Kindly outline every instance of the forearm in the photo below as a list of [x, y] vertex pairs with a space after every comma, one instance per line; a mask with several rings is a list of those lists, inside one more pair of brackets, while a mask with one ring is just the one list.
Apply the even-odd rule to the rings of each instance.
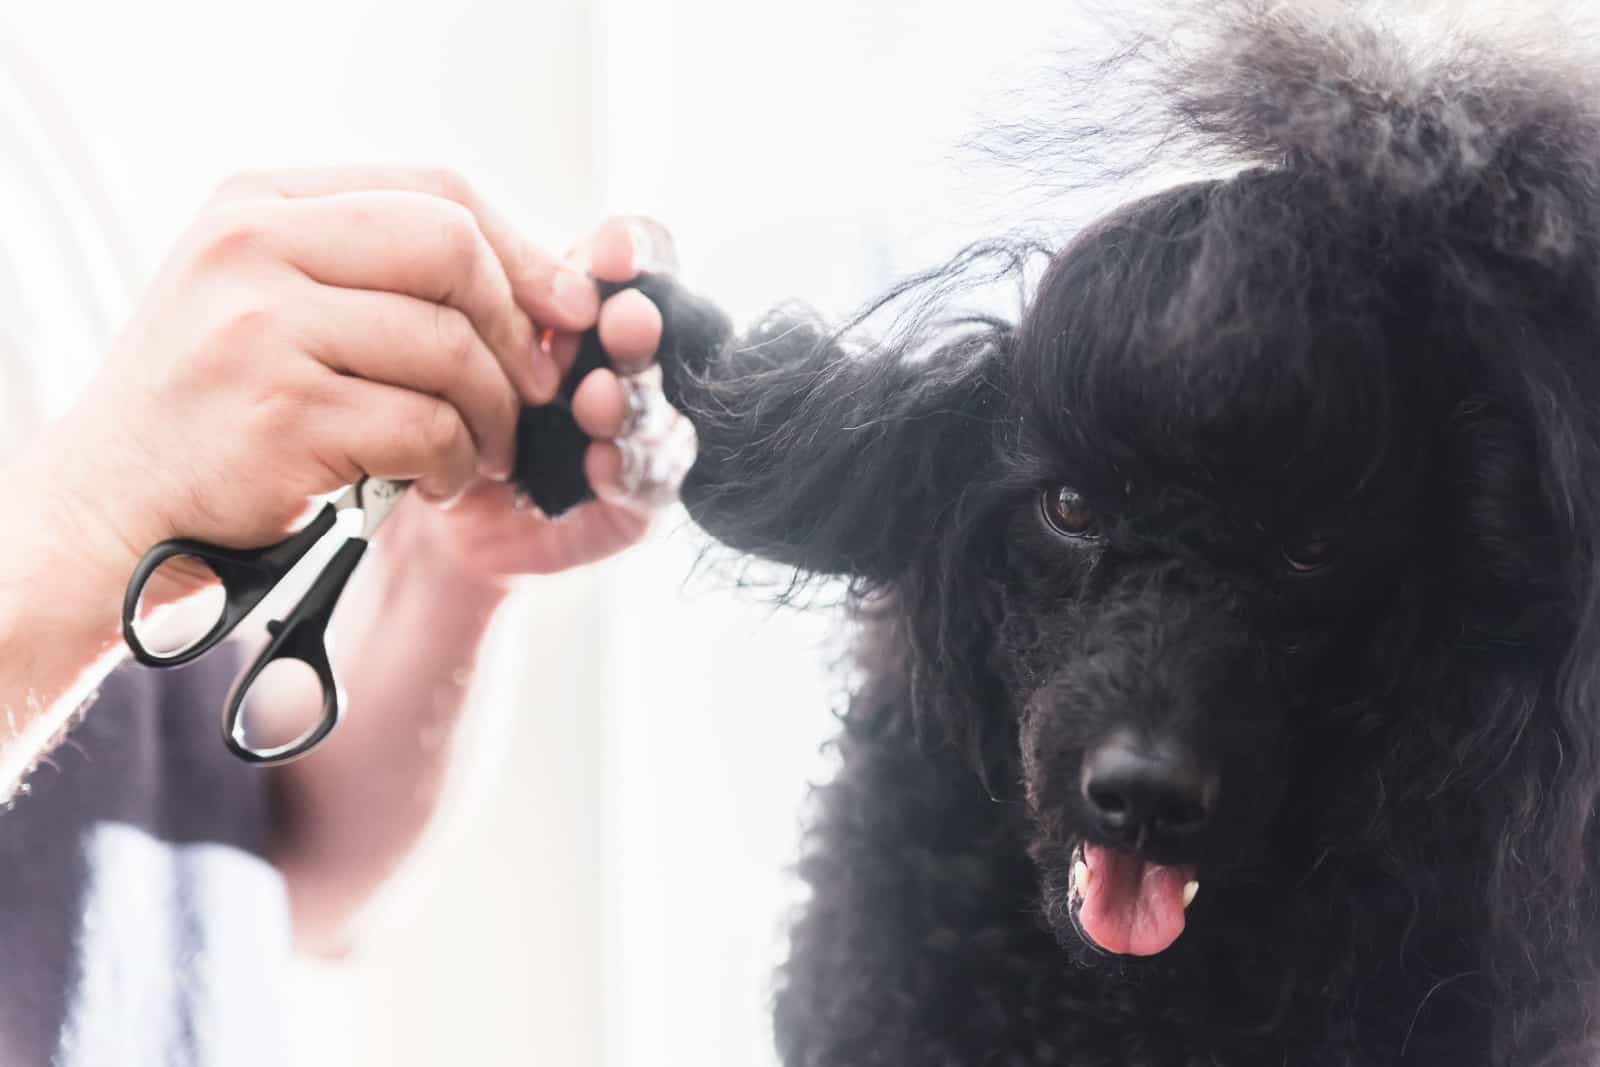
[[460, 730], [479, 649], [506, 588], [443, 562], [439, 548], [425, 537], [425, 519], [410, 500], [394, 516], [354, 579], [335, 622], [335, 664], [348, 698], [347, 714], [338, 729], [312, 755], [274, 772], [276, 812], [275, 859], [287, 879], [298, 942], [309, 951], [327, 953], [344, 949], [353, 918], [398, 871], [428, 830], [457, 768], [468, 759]]
[[97, 687], [126, 652], [119, 633], [123, 587], [132, 571], [125, 552], [102, 523], [62, 491], [62, 473], [39, 459], [51, 451], [42, 447], [0, 470], [0, 479], [7, 483], [10, 510], [0, 530], [0, 803], [11, 799], [29, 772], [63, 736], [75, 714], [88, 704]]

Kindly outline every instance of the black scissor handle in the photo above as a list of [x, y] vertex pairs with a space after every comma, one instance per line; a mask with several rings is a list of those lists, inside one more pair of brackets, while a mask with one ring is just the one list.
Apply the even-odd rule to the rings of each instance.
[[[342, 714], [342, 698], [327, 653], [325, 635], [340, 594], [367, 547], [368, 541], [353, 537], [344, 543], [306, 594], [284, 620], [268, 622], [267, 629], [272, 638], [247, 671], [236, 682], [226, 704], [223, 723], [224, 740], [228, 748], [241, 759], [256, 764], [282, 764], [306, 754], [330, 734]], [[285, 744], [266, 747], [251, 746], [244, 734], [248, 726], [243, 720], [246, 695], [263, 671], [277, 660], [295, 659], [310, 667], [318, 679], [322, 698], [321, 719], [309, 730]]]
[[[122, 618], [123, 637], [138, 662], [154, 667], [176, 667], [195, 660], [223, 641], [312, 547], [335, 526], [338, 509], [326, 504], [306, 527], [277, 544], [257, 549], [230, 549], [195, 540], [173, 539], [159, 543], [143, 557], [133, 574], [125, 594]], [[221, 614], [209, 631], [195, 643], [170, 653], [153, 652], [142, 643], [136, 633], [140, 600], [146, 585], [162, 565], [172, 559], [187, 556], [203, 561], [216, 575], [224, 588], [225, 602]]]

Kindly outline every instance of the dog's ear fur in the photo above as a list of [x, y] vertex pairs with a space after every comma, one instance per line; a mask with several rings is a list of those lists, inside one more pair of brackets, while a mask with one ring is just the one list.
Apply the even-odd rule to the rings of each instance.
[[[972, 246], [936, 270], [909, 279], [840, 328], [830, 328], [805, 310], [781, 307], [742, 336], [716, 345], [684, 344], [671, 322], [682, 294], [654, 294], [681, 340], [663, 357], [667, 397], [692, 421], [698, 437], [698, 458], [683, 486], [682, 499], [695, 522], [724, 545], [810, 575], [847, 578], [859, 608], [870, 611], [887, 592], [912, 659], [904, 667], [919, 730], [961, 749], [981, 771], [997, 702], [987, 698], [986, 567], [980, 555], [983, 502], [1011, 426], [1008, 377], [1015, 327], [1005, 318], [951, 311], [960, 295], [1002, 280], [1018, 281], [1043, 248], [1023, 242], [991, 242]], [[888, 327], [867, 341], [869, 321]]]
[[[694, 521], [726, 546], [809, 574], [844, 577], [867, 587], [883, 587], [908, 571], [920, 555], [935, 549], [958, 498], [993, 458], [996, 423], [1003, 416], [1003, 393], [995, 384], [1013, 333], [1007, 321], [982, 315], [903, 323], [886, 340], [860, 341], [858, 325], [869, 315], [891, 309], [893, 294], [842, 329], [830, 328], [804, 309], [780, 308], [738, 338], [694, 351], [679, 344], [666, 385], [667, 397], [695, 425], [699, 456], [682, 489], [683, 500]], [[940, 273], [955, 276], [968, 261], [987, 254], [976, 249]], [[902, 288], [921, 293], [931, 279], [923, 276]]]

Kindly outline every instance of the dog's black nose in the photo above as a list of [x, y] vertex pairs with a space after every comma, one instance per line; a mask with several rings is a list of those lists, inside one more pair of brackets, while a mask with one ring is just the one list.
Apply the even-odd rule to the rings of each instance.
[[1191, 751], [1175, 745], [1145, 745], [1120, 734], [1091, 749], [1084, 758], [1081, 785], [1089, 811], [1103, 833], [1112, 839], [1137, 846], [1152, 838], [1169, 841], [1185, 838], [1205, 828], [1214, 811], [1219, 790], [1218, 774], [1210, 764]]

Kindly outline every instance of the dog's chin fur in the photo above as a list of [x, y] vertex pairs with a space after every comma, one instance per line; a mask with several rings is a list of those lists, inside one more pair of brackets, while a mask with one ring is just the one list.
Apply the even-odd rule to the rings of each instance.
[[[667, 291], [669, 396], [694, 421], [702, 452], [683, 492], [693, 518], [724, 544], [810, 573], [852, 580], [862, 682], [842, 723], [839, 776], [816, 794], [800, 873], [811, 889], [776, 996], [777, 1043], [789, 1067], [1044, 1065], [1576, 1065], [1600, 1058], [1600, 909], [1595, 888], [1600, 755], [1600, 70], [1572, 35], [1401, 34], [1386, 22], [1396, 5], [1217, 0], [1181, 32], [1144, 32], [1073, 90], [1080, 102], [1104, 85], [1147, 94], [1118, 127], [1072, 118], [1021, 139], [1040, 160], [1095, 156], [1116, 140], [1181, 149], [1219, 174], [1131, 202], [1057, 249], [995, 241], [887, 296], [918, 311], [911, 328], [865, 348], [789, 309], [732, 343], [680, 328]], [[1098, 833], [1081, 788], [1085, 753], [1116, 731], [1180, 739], [1220, 768], [1220, 799], [1204, 833], [1169, 848], [1202, 883], [1179, 940], [1148, 959], [1107, 955], [1083, 938], [1072, 891], [1075, 850]], [[962, 278], [1026, 278], [1023, 312], [1015, 318], [955, 315]], [[1094, 522], [1063, 535], [1040, 500], [1064, 485], [1083, 495]], [[1318, 537], [1335, 549], [1303, 565]]]

